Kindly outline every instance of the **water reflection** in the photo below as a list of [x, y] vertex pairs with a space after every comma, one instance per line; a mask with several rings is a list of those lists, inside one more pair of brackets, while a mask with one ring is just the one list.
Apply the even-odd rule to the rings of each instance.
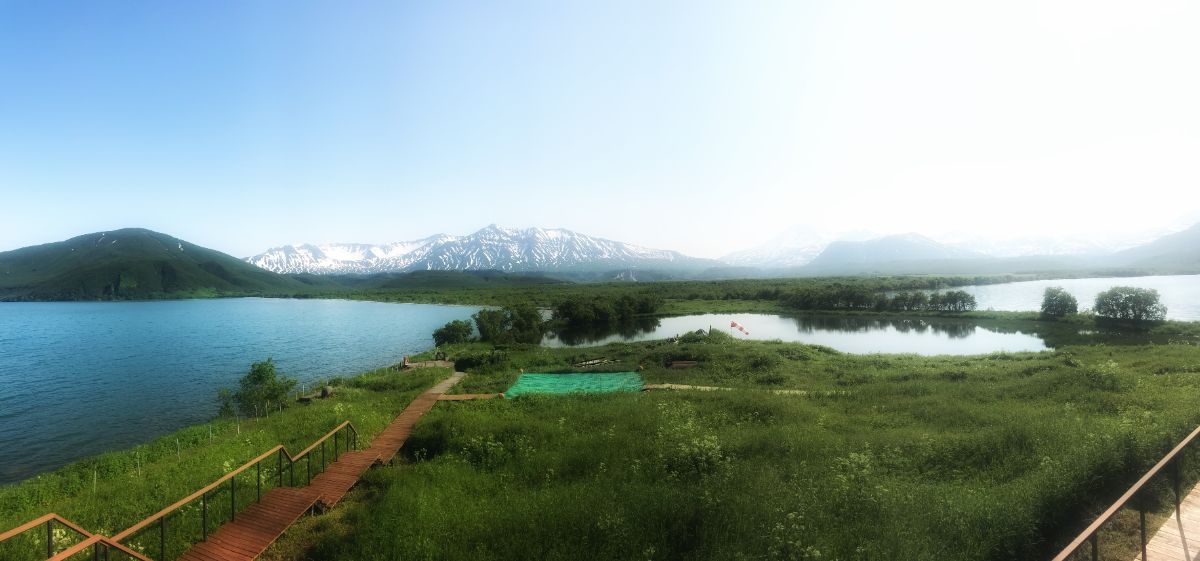
[[863, 333], [868, 332], [885, 332], [891, 330], [904, 334], [912, 333], [917, 334], [931, 333], [943, 335], [951, 339], [962, 339], [975, 335], [977, 325], [969, 321], [941, 320], [932, 320], [921, 318], [886, 318], [819, 316], [803, 316], [794, 318], [799, 333], [812, 334], [819, 332]]
[[614, 340], [640, 340], [644, 336], [654, 333], [660, 326], [659, 318], [636, 318], [632, 321], [612, 326], [587, 328], [568, 328], [559, 330], [548, 336], [548, 340], [558, 343], [549, 346], [588, 346], [606, 344]]
[[[547, 346], [597, 346], [615, 342], [628, 342], [671, 338], [690, 331], [711, 329], [726, 330], [734, 337], [761, 340], [777, 340], [824, 345], [845, 352], [865, 354], [870, 353], [912, 353], [926, 355], [951, 354], [957, 355], [982, 354], [1000, 351], [1016, 352], [1046, 350], [1047, 346], [1041, 338], [1034, 334], [988, 326], [984, 327], [973, 321], [941, 318], [891, 318], [823, 315], [785, 316], [769, 314], [703, 314], [699, 315], [646, 319], [608, 329], [564, 330], [549, 334], [542, 343]], [[747, 328], [748, 336], [728, 328], [732, 320]]]

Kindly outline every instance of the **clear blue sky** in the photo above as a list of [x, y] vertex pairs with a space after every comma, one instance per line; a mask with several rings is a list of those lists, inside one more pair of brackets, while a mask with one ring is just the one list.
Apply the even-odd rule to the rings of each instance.
[[[1199, 214], [1200, 80], [1193, 68], [1200, 49], [1200, 7], [1185, 0], [970, 3], [956, 0], [799, 2], [686, 1], [506, 2], [92, 1], [0, 0], [0, 251], [128, 225], [152, 228], [241, 257], [290, 242], [384, 242], [469, 232], [485, 225], [564, 227], [601, 236], [712, 257], [756, 243], [796, 224], [895, 231], [973, 230], [998, 235], [1043, 227], [1082, 231], [1115, 221], [1132, 230]], [[1153, 198], [1158, 213], [1129, 213], [1132, 196]]]

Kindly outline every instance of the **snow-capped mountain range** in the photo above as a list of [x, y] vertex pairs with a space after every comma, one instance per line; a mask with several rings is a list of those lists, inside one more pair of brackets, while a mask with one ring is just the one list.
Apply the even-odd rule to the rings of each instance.
[[[1013, 265], [1023, 267], [1068, 268], [1086, 266], [1118, 266], [1120, 262], [1107, 260], [1117, 252], [1160, 237], [1161, 232], [1146, 232], [1140, 235], [1084, 238], [1023, 237], [1004, 240], [949, 234], [932, 238], [913, 233], [885, 236], [865, 231], [830, 233], [799, 226], [757, 247], [713, 260], [690, 257], [674, 251], [654, 249], [595, 237], [563, 229], [511, 228], [491, 225], [466, 236], [441, 234], [417, 240], [378, 245], [345, 243], [287, 245], [244, 259], [249, 263], [277, 273], [366, 274], [428, 270], [487, 270], [584, 274], [592, 280], [647, 280], [666, 273], [669, 278], [707, 278], [729, 273], [731, 265], [741, 274], [764, 274], [771, 270], [823, 272], [881, 271], [895, 263], [970, 261], [965, 270], [1003, 270], [1003, 260], [1037, 258], [1041, 260]], [[986, 260], [999, 261], [985, 266]]]
[[576, 271], [597, 271], [635, 269], [697, 270], [720, 265], [717, 261], [689, 257], [674, 251], [660, 250], [594, 237], [562, 229], [527, 228], [523, 229], [504, 228], [493, 224], [464, 237], [441, 234], [418, 240], [379, 245], [361, 244], [301, 244], [278, 247], [246, 259], [249, 263], [278, 273], [363, 274], [427, 270]]

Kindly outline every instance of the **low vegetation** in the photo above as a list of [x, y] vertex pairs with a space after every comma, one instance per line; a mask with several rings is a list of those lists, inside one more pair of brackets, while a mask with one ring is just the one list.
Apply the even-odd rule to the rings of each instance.
[[[855, 356], [807, 345], [743, 341], [701, 332], [670, 343], [660, 341], [581, 350], [515, 346], [499, 351], [478, 343], [449, 349], [453, 356], [472, 357], [462, 392], [503, 391], [522, 370], [570, 371], [572, 363], [601, 356], [614, 361], [613, 369], [641, 367], [646, 381], [720, 386], [733, 390], [547, 397], [441, 404], [421, 423], [405, 451], [412, 465], [375, 471], [335, 524], [279, 545], [285, 551], [298, 539], [307, 544], [299, 554], [310, 559], [900, 559], [1015, 560], [1047, 558], [1089, 519], [1200, 421], [1190, 396], [1200, 388], [1200, 348], [1190, 344], [1068, 346], [1054, 352], [988, 355], [975, 357]], [[666, 361], [686, 358], [700, 362], [693, 370], [668, 370]]]
[[[415, 396], [449, 374], [447, 369], [427, 369], [403, 374], [387, 368], [345, 380], [328, 380], [338, 388], [334, 397], [284, 408], [260, 418], [224, 418], [179, 430], [148, 443], [84, 460], [14, 485], [0, 487], [0, 529], [9, 529], [48, 512], [55, 512], [95, 532], [111, 536], [211, 482], [281, 442], [295, 454], [341, 422], [349, 419], [359, 431], [362, 445], [385, 427]], [[22, 538], [0, 544], [0, 559], [19, 561], [45, 558], [45, 532], [31, 532]], [[178, 554], [199, 537], [199, 513], [193, 507], [168, 525], [168, 551]], [[157, 532], [150, 532], [133, 545], [157, 553]], [[228, 493], [211, 505], [213, 519], [228, 515]], [[54, 538], [59, 549], [78, 540], [60, 527]], [[253, 491], [239, 494], [240, 507], [253, 500]], [[253, 476], [240, 482], [241, 489], [254, 489]], [[263, 469], [268, 485], [274, 478], [274, 466]]]
[[239, 388], [236, 392], [225, 388], [218, 391], [218, 401], [220, 405], [219, 416], [229, 417], [234, 415], [234, 403], [242, 416], [253, 417], [265, 416], [269, 411], [291, 406], [288, 396], [297, 384], [297, 380], [277, 374], [273, 359], [269, 358], [264, 361], [253, 363], [248, 373], [239, 380]]

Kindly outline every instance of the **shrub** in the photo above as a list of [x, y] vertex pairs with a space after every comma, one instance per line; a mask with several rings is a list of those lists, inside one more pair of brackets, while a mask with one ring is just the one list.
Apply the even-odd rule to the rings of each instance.
[[1057, 318], [1078, 313], [1078, 307], [1077, 301], [1074, 296], [1061, 287], [1046, 287], [1041, 308], [1042, 316], [1048, 318]]
[[440, 347], [444, 345], [451, 344], [463, 343], [470, 340], [473, 332], [473, 328], [471, 322], [464, 320], [454, 320], [437, 329], [432, 334], [436, 346]]
[[1095, 305], [1095, 311], [1097, 315], [1104, 318], [1139, 322], [1144, 321], [1160, 321], [1166, 318], [1166, 307], [1160, 303], [1157, 290], [1123, 286], [1112, 288], [1097, 295]]
[[252, 363], [250, 370], [239, 382], [239, 389], [232, 394], [233, 400], [244, 415], [254, 415], [266, 410], [269, 404], [278, 404], [287, 401], [287, 395], [297, 384], [297, 380], [277, 375], [273, 359], [269, 358], [265, 361]]

